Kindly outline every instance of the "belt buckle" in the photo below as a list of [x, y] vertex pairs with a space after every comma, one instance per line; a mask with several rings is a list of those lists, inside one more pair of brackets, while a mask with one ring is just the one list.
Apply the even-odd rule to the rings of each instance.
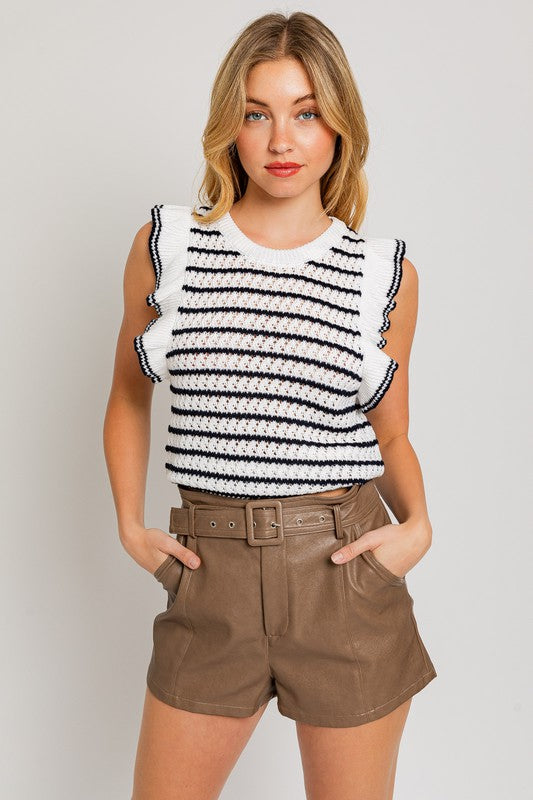
[[[245, 513], [247, 540], [250, 545], [255, 546], [278, 545], [284, 540], [284, 532], [282, 516], [282, 502], [277, 499], [266, 504], [261, 500], [250, 500], [245, 505]], [[253, 509], [258, 507], [265, 509], [270, 508], [274, 508], [276, 513], [276, 521], [274, 524], [277, 530], [276, 537], [261, 537], [257, 540], [254, 535]]]

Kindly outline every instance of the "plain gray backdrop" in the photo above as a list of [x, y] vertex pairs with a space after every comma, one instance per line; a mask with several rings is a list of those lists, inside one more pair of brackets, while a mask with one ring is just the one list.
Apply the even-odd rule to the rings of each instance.
[[[414, 697], [400, 749], [394, 800], [462, 800], [530, 797], [531, 694], [531, 521], [528, 502], [532, 476], [531, 403], [531, 62], [528, 51], [532, 7], [525, 2], [306, 3], [302, 6], [206, 2], [192, 7], [163, 0], [152, 6], [138, 2], [54, 2], [3, 7], [2, 60], [3, 381], [2, 691], [1, 794], [10, 800], [114, 800], [129, 798], [154, 618], [166, 602], [160, 585], [128, 556], [120, 545], [102, 445], [102, 429], [122, 311], [122, 272], [134, 236], [156, 203], [194, 203], [202, 172], [201, 137], [215, 70], [240, 29], [264, 12], [305, 10], [320, 17], [340, 39], [350, 60], [369, 122], [371, 145], [367, 168], [371, 194], [362, 234], [403, 239], [419, 275], [420, 305], [410, 371], [411, 407], [410, 438], [421, 462], [433, 531], [433, 546], [407, 577], [420, 630], [439, 676]], [[278, 713], [274, 698], [229, 779], [221, 798], [300, 800], [305, 797], [294, 723]], [[164, 476], [164, 448], [169, 409], [168, 384], [155, 389], [145, 524], [167, 530], [170, 505], [179, 505], [178, 491]]]

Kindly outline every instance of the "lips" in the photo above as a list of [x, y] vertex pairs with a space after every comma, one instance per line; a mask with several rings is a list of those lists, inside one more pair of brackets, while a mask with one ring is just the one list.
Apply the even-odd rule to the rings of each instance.
[[272, 162], [265, 166], [268, 168], [284, 169], [300, 167], [301, 165], [295, 162]]
[[288, 177], [297, 173], [302, 165], [292, 162], [273, 162], [265, 167], [270, 174], [279, 177]]

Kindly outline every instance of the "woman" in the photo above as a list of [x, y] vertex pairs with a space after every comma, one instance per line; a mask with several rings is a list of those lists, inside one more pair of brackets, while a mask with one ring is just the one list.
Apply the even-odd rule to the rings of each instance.
[[[405, 576], [430, 548], [431, 532], [419, 463], [408, 438], [408, 363], [417, 314], [417, 274], [401, 240], [366, 238], [357, 231], [365, 212], [367, 189], [363, 170], [368, 144], [366, 118], [344, 51], [329, 29], [311, 15], [299, 12], [290, 15], [268, 14], [251, 23], [239, 36], [217, 73], [203, 142], [207, 165], [202, 206], [159, 205], [135, 237], [124, 273], [125, 310], [105, 426], [105, 445], [122, 543], [129, 554], [167, 590], [167, 608], [154, 618], [152, 653], [134, 776], [133, 798], [216, 798], [267, 705], [275, 695], [280, 712], [296, 722], [308, 797], [383, 800], [392, 797], [398, 747], [412, 697], [437, 675], [418, 632]], [[144, 526], [143, 515], [153, 385], [167, 379], [171, 390], [171, 414], [165, 464], [168, 478], [178, 486], [181, 502], [171, 509], [169, 533]], [[399, 522], [392, 524], [382, 496]]]

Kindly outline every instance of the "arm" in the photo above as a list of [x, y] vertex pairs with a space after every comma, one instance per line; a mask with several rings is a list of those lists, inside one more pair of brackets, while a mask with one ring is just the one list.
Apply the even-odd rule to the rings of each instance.
[[112, 383], [103, 426], [103, 442], [106, 461], [116, 510], [119, 536], [124, 548], [142, 566], [153, 573], [170, 552], [182, 560], [196, 555], [159, 529], [146, 529], [144, 520], [146, 481], [150, 444], [151, 410], [154, 384], [142, 373], [133, 343], [134, 337], [144, 330], [149, 321], [157, 316], [157, 312], [146, 304], [146, 296], [154, 290], [154, 271], [151, 261], [148, 242], [152, 226], [151, 221], [142, 226], [135, 236], [125, 266], [123, 282], [124, 311], [117, 342]]
[[399, 365], [388, 390], [378, 405], [366, 414], [377, 436], [385, 467], [385, 473], [374, 480], [378, 490], [400, 523], [410, 522], [422, 538], [431, 537], [431, 528], [427, 509], [421, 469], [415, 452], [408, 438], [409, 414], [409, 396], [408, 375], [410, 354], [415, 331], [418, 307], [418, 276], [414, 265], [407, 259], [402, 260], [402, 280], [396, 298], [397, 306], [390, 314], [390, 327], [386, 334], [387, 342], [385, 350]]
[[398, 525], [386, 525], [368, 532], [337, 552], [343, 552], [347, 558], [351, 558], [368, 549], [373, 550], [378, 558], [394, 573], [402, 576], [419, 561], [431, 545], [432, 529], [428, 514], [420, 464], [408, 437], [409, 414], [408, 383], [409, 360], [415, 330], [418, 307], [418, 275], [413, 264], [404, 258], [402, 262], [402, 280], [396, 296], [396, 307], [389, 313], [390, 326], [386, 334], [387, 344], [383, 350], [399, 363], [389, 388], [376, 407], [365, 413], [376, 434], [385, 467], [384, 474], [374, 479], [377, 488], [398, 521]]
[[153, 288], [154, 276], [148, 249], [148, 238], [152, 223], [147, 223], [136, 234], [127, 259], [123, 279], [124, 312], [117, 342], [112, 383], [104, 423], [104, 449], [116, 510], [120, 538], [124, 545], [135, 530], [144, 527], [144, 499], [150, 443], [150, 427], [153, 384], [140, 372], [137, 355], [132, 344], [135, 335], [141, 331], [156, 314], [154, 309], [148, 307], [144, 299]]

